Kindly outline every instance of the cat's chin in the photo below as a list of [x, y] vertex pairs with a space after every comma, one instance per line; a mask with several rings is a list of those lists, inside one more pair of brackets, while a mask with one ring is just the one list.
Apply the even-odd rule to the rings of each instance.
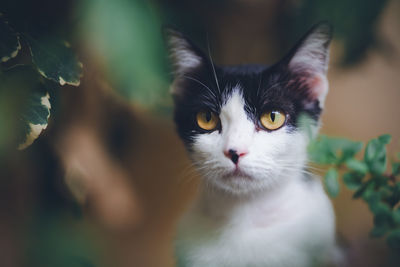
[[208, 181], [208, 186], [206, 187], [211, 187], [217, 190], [230, 195], [235, 195], [240, 196], [249, 195], [260, 192], [267, 191], [270, 186], [266, 183], [247, 174], [242, 172], [231, 172], [211, 181]]
[[243, 171], [238, 169], [236, 169], [228, 173], [223, 175], [222, 178], [223, 179], [230, 181], [228, 180], [253, 180], [254, 178], [250, 175]]

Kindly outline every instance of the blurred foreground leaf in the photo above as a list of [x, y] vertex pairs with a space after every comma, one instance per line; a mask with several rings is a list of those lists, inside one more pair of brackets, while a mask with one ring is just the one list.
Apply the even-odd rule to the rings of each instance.
[[50, 115], [50, 108], [49, 95], [45, 85], [40, 76], [31, 66], [19, 65], [0, 73], [0, 120], [1, 128], [5, 129], [5, 132], [2, 132], [3, 137], [0, 141], [3, 145], [11, 143], [18, 147], [18, 149], [23, 149], [30, 145], [41, 133], [47, 126], [48, 119]]
[[347, 187], [348, 188], [352, 190], [356, 190], [362, 185], [362, 181], [363, 175], [358, 175], [355, 173], [347, 173], [343, 175], [343, 181], [344, 183]]
[[348, 158], [350, 159], [346, 160], [346, 166], [350, 169], [357, 173], [362, 174], [360, 175], [365, 175], [368, 171], [368, 166], [362, 161], [360, 161], [354, 158]]
[[102, 0], [91, 0], [82, 2], [85, 20], [83, 33], [85, 38], [89, 41], [91, 46], [105, 61], [108, 70], [108, 74], [115, 88], [124, 96], [128, 98], [150, 107], [161, 106], [159, 105], [171, 100], [168, 94], [169, 78], [166, 71], [166, 57], [164, 51], [164, 45], [161, 34], [161, 23], [156, 12], [152, 7], [150, 2], [138, 0], [116, 0], [112, 1]]
[[95, 267], [93, 261], [101, 256], [97, 252], [97, 248], [94, 243], [89, 231], [83, 225], [67, 216], [63, 216], [60, 214], [53, 215], [55, 214], [40, 214], [40, 216], [34, 220], [29, 233], [25, 241], [27, 248], [26, 261], [29, 262], [29, 266], [54, 267]]
[[15, 31], [10, 27], [8, 23], [4, 18], [4, 17], [0, 12], [0, 60], [1, 62], [5, 62], [12, 58], [16, 57], [21, 47], [19, 40], [19, 37]]
[[83, 67], [82, 63], [78, 61], [74, 53], [67, 42], [58, 41], [49, 39], [45, 40], [39, 40], [35, 39], [30, 36], [25, 34], [24, 37], [27, 41], [29, 45], [33, 63], [37, 66], [39, 73], [48, 79], [50, 79], [62, 85], [68, 84], [75, 86], [79, 86]]
[[387, 241], [389, 246], [396, 251], [400, 251], [400, 229], [396, 229], [398, 230], [393, 231], [388, 237]]
[[344, 171], [343, 178], [343, 182], [348, 189], [355, 190], [352, 198], [360, 198], [365, 201], [373, 215], [374, 226], [370, 233], [370, 237], [387, 237], [387, 242], [390, 247], [396, 251], [400, 251], [400, 183], [398, 180], [400, 173], [400, 163], [397, 158], [393, 160], [391, 170], [387, 170], [387, 154], [386, 145], [390, 143], [391, 139], [390, 135], [385, 134], [370, 140], [366, 146], [363, 159], [361, 161], [359, 153], [364, 144], [339, 138], [331, 138], [326, 136], [322, 136], [311, 142], [309, 150], [311, 159], [321, 164], [325, 164], [330, 167], [325, 176], [324, 183], [326, 189], [330, 196], [335, 197], [339, 192], [339, 186], [338, 182], [339, 170]]
[[311, 160], [317, 163], [322, 164], [335, 164], [343, 162], [352, 157], [361, 150], [363, 145], [362, 142], [357, 142], [353, 141], [343, 138], [337, 138], [329, 137], [325, 135], [320, 135], [319, 137], [311, 142], [309, 146], [309, 155]]
[[328, 192], [330, 196], [335, 197], [338, 195], [339, 191], [338, 174], [336, 170], [337, 169], [332, 168], [330, 169], [329, 169], [325, 176], [325, 185]]
[[371, 172], [375, 174], [383, 174], [386, 169], [387, 162], [386, 153], [386, 146], [385, 148], [386, 143], [386, 139], [383, 139], [383, 143], [380, 138], [376, 138], [378, 139], [373, 139], [367, 144], [364, 156], [364, 160], [367, 164]]

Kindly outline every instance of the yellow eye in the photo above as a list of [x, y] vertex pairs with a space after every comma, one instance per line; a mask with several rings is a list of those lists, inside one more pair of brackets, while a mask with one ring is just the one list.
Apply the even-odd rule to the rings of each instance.
[[273, 111], [265, 112], [261, 115], [260, 120], [261, 124], [267, 129], [271, 130], [275, 130], [279, 128], [285, 123], [286, 117], [284, 113], [280, 111], [275, 110]]
[[196, 117], [198, 126], [203, 129], [208, 131], [213, 130], [218, 126], [219, 119], [217, 115], [212, 112], [208, 111], [201, 111], [197, 113]]

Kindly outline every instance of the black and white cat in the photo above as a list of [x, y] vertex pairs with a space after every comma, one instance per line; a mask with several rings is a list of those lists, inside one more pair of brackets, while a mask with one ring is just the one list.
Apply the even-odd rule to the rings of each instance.
[[228, 67], [214, 65], [211, 59], [180, 33], [173, 30], [166, 31], [168, 45], [174, 68], [175, 77], [172, 88], [175, 105], [175, 119], [177, 130], [185, 145], [193, 162], [203, 177], [198, 198], [193, 206], [184, 216], [179, 227], [176, 247], [179, 265], [189, 267], [242, 267], [246, 266], [257, 267], [295, 267], [324, 266], [332, 263], [332, 259], [337, 253], [335, 241], [335, 218], [332, 206], [319, 180], [307, 172], [307, 145], [310, 138], [300, 125], [300, 114], [305, 114], [312, 118], [310, 127], [317, 133], [319, 119], [328, 90], [327, 71], [332, 30], [328, 24], [320, 23], [312, 28], [281, 61], [271, 66], [247, 65]]

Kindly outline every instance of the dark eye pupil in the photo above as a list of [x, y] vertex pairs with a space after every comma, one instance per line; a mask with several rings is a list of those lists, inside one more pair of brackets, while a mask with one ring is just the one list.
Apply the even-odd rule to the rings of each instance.
[[276, 117], [275, 112], [271, 112], [270, 117], [272, 122], [276, 121], [275, 120], [275, 115]]
[[210, 121], [212, 116], [211, 117], [211, 112], [206, 112], [205, 114], [205, 118], [208, 123]]

